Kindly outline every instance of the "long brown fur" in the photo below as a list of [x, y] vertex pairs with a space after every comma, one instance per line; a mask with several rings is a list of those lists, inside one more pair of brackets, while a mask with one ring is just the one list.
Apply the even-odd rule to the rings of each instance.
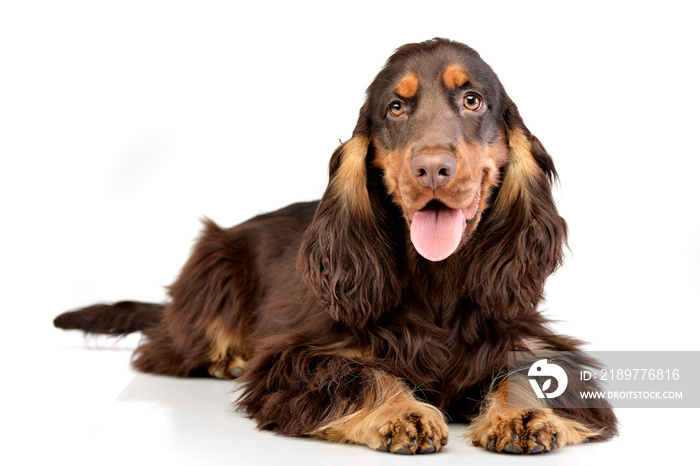
[[[446, 419], [475, 419], [474, 443], [490, 450], [529, 453], [616, 435], [616, 417], [607, 403], [593, 409], [540, 408], [521, 410], [507, 407], [502, 400], [518, 383], [517, 375], [507, 377], [507, 351], [538, 348], [554, 351], [575, 351], [580, 341], [553, 333], [538, 310], [547, 277], [561, 265], [568, 227], [557, 211], [550, 189], [557, 176], [552, 159], [526, 126], [495, 74], [473, 49], [443, 38], [398, 48], [370, 86], [353, 135], [335, 151], [330, 160], [328, 188], [320, 201], [293, 205], [225, 230], [209, 221], [178, 279], [169, 289], [170, 300], [162, 306], [131, 302], [94, 306], [58, 316], [55, 325], [97, 333], [123, 334], [141, 330], [146, 337], [134, 354], [133, 366], [144, 372], [181, 376], [206, 375], [240, 379], [244, 393], [238, 403], [262, 428], [288, 435], [308, 436], [361, 444], [398, 453], [427, 453], [442, 450], [448, 441]], [[442, 261], [425, 260], [414, 248], [408, 235], [414, 213], [433, 204], [477, 211], [466, 222], [462, 239], [455, 252]], [[437, 151], [455, 159], [457, 168], [447, 183], [430, 189], [410, 168], [416, 156], [432, 157]], [[467, 93], [479, 95], [481, 108], [462, 106]], [[516, 430], [528, 438], [513, 443]]]

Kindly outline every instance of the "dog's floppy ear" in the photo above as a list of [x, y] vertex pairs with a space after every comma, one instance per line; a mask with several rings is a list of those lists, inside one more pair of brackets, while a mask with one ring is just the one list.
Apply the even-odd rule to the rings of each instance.
[[566, 222], [559, 215], [552, 196], [552, 186], [557, 176], [552, 159], [538, 139], [526, 128], [515, 104], [507, 97], [503, 117], [509, 152], [509, 160], [502, 170], [502, 182], [491, 198], [491, 207], [479, 227], [473, 246], [470, 250], [470, 292], [485, 311], [511, 319], [521, 310], [534, 309], [543, 296], [544, 281], [562, 263], [567, 234]]
[[350, 326], [362, 326], [371, 321], [375, 321], [383, 313], [394, 308], [398, 304], [400, 289], [397, 275], [396, 256], [392, 252], [392, 243], [381, 223], [378, 203], [368, 190], [368, 168], [371, 146], [367, 103], [362, 109], [352, 138], [339, 146], [332, 155], [329, 166], [329, 183], [311, 223], [304, 236], [297, 261], [297, 268], [304, 280], [314, 291], [319, 301], [328, 311], [333, 318]]

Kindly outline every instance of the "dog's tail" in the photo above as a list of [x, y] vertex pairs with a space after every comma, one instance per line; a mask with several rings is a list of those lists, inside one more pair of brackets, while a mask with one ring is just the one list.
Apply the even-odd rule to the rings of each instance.
[[74, 329], [81, 330], [88, 334], [105, 334], [120, 336], [139, 331], [146, 331], [159, 323], [162, 317], [164, 306], [160, 304], [147, 303], [131, 301], [123, 301], [112, 304], [98, 304], [62, 314], [55, 318], [54, 323], [55, 327], [63, 329]]

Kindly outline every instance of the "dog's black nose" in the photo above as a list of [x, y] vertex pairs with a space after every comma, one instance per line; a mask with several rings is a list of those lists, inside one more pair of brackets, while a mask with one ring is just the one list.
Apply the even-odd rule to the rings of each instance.
[[418, 183], [422, 186], [430, 188], [434, 191], [439, 187], [445, 185], [454, 177], [457, 166], [457, 160], [455, 156], [447, 152], [441, 152], [437, 153], [420, 153], [414, 156], [410, 163], [411, 172]]

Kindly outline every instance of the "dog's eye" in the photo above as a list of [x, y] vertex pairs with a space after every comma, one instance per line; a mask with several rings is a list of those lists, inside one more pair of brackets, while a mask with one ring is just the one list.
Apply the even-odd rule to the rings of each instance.
[[471, 111], [478, 111], [482, 106], [482, 101], [480, 97], [475, 94], [471, 93], [464, 96], [464, 107]]
[[405, 111], [405, 107], [403, 102], [399, 101], [395, 101], [391, 103], [389, 110], [392, 115], [396, 117], [401, 116]]

